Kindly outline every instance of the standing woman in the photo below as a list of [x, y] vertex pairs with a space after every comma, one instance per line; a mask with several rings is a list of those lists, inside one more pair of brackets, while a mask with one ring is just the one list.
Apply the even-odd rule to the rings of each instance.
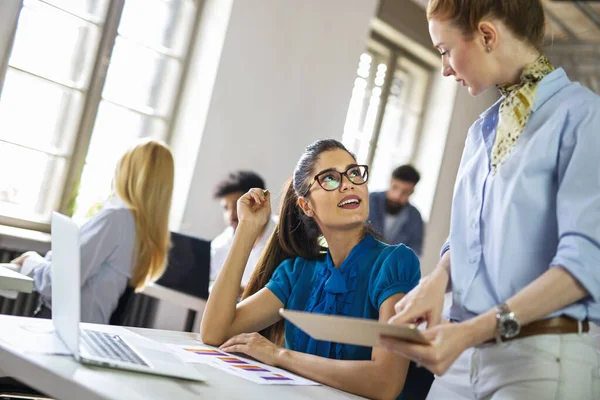
[[[118, 162], [113, 182], [113, 194], [100, 211], [84, 224], [80, 230], [81, 276], [81, 321], [107, 324], [128, 284], [137, 290], [141, 290], [146, 284], [159, 278], [164, 270], [170, 245], [169, 216], [174, 177], [174, 162], [170, 150], [162, 142], [154, 140], [143, 140], [127, 151]], [[51, 314], [52, 269], [51, 252], [44, 258], [34, 252], [27, 252], [12, 262], [21, 265], [21, 272], [33, 277], [35, 290], [40, 294], [41, 302], [35, 316], [49, 318]]]
[[[427, 11], [432, 42], [442, 55], [443, 76], [453, 76], [475, 96], [496, 85], [503, 97], [475, 122], [469, 132], [454, 189], [449, 240], [443, 247], [441, 259], [436, 269], [396, 305], [397, 314], [391, 323], [427, 320], [425, 335], [433, 342], [430, 346], [411, 345], [388, 339], [382, 340], [387, 348], [416, 361], [438, 375], [429, 394], [430, 399], [600, 399], [599, 359], [588, 334], [589, 322], [600, 322], [600, 102], [597, 95], [569, 79], [561, 68], [555, 69], [540, 51], [544, 28], [544, 12], [540, 0], [430, 0]], [[452, 290], [453, 302], [449, 316], [452, 323], [439, 325], [445, 290]]]

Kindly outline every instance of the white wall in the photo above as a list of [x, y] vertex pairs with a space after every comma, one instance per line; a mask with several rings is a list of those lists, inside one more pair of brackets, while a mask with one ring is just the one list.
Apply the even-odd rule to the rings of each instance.
[[181, 226], [183, 215], [194, 176], [194, 172], [206, 122], [217, 73], [219, 66], [233, 4], [233, 0], [204, 0], [201, 4], [199, 28], [191, 49], [189, 71], [178, 112], [175, 116], [173, 133], [169, 143], [175, 155], [175, 182], [170, 219], [171, 230], [178, 231]]
[[[176, 183], [173, 204], [172, 229], [210, 240], [225, 228], [219, 204], [212, 198], [213, 186], [230, 171], [238, 169], [252, 169], [263, 176], [272, 192], [277, 195], [286, 179], [290, 177], [297, 161], [305, 147], [316, 139], [327, 137], [341, 138], [359, 56], [364, 50], [369, 30], [369, 24], [375, 12], [377, 0], [226, 0], [207, 0], [192, 58], [189, 77], [171, 141], [176, 161]], [[161, 302], [155, 321], [156, 328], [181, 329], [185, 315], [184, 309]]]
[[441, 73], [436, 73], [433, 78], [428, 101], [426, 105], [423, 127], [414, 159], [414, 164], [421, 174], [421, 179], [414, 194], [411, 198], [411, 202], [419, 209], [425, 222], [430, 222], [432, 208], [440, 173], [442, 160], [446, 145], [450, 123], [455, 105], [454, 101], [458, 87], [454, 80], [442, 77]]
[[[243, 168], [252, 169], [263, 175], [272, 191], [276, 193], [291, 174], [296, 162], [305, 147], [316, 139], [326, 137], [340, 138], [351, 93], [357, 61], [365, 46], [370, 21], [375, 11], [376, 0], [263, 0], [247, 1], [239, 0], [233, 2], [217, 72], [204, 126], [190, 126], [194, 119], [189, 117], [204, 87], [189, 87], [185, 99], [188, 103], [179, 118], [189, 123], [178, 132], [180, 143], [186, 143], [180, 136], [186, 131], [202, 138], [181, 221], [181, 231], [205, 238], [212, 238], [224, 228], [219, 205], [212, 197], [212, 191], [216, 183], [232, 170]], [[176, 151], [176, 157], [186, 150], [179, 147]], [[196, 151], [195, 146], [190, 146], [189, 152]]]

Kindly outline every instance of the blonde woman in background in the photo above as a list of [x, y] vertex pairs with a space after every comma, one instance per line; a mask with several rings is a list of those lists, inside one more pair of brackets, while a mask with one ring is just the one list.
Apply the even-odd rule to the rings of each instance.
[[[170, 242], [168, 223], [174, 177], [174, 162], [171, 152], [164, 143], [154, 140], [144, 140], [129, 149], [118, 162], [113, 183], [113, 194], [100, 211], [84, 224], [80, 230], [81, 266], [81, 321], [107, 324], [121, 297], [129, 284], [138, 292], [148, 283], [158, 279], [164, 271]], [[21, 272], [33, 277], [35, 290], [40, 293], [41, 301], [35, 316], [51, 317], [51, 252], [44, 258], [34, 252], [26, 252], [12, 262], [21, 266]]]

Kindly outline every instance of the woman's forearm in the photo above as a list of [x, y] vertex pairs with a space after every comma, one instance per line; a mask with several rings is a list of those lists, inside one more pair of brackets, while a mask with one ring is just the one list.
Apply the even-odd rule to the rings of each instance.
[[[373, 399], [393, 399], [397, 397], [404, 386], [408, 364], [408, 360], [402, 360], [404, 371], [398, 369], [389, 364], [385, 364], [385, 361], [368, 360], [360, 361], [330, 359], [285, 349], [281, 349], [278, 357], [276, 366], [280, 367], [312, 380], [319, 382], [338, 389]], [[380, 348], [373, 351], [385, 351]]]
[[443, 255], [438, 263], [436, 267], [430, 275], [430, 279], [434, 279], [438, 280], [438, 279], [445, 282], [446, 292], [447, 294], [451, 289], [452, 285], [451, 284], [450, 259], [450, 250], [447, 250]]
[[[587, 296], [588, 292], [571, 274], [561, 267], [552, 267], [538, 278], [512, 297], [506, 303], [510, 310], [515, 313], [521, 324], [525, 325], [543, 318], [550, 314]], [[477, 345], [495, 337], [496, 327], [496, 310], [492, 309], [465, 323], [472, 325], [472, 345]]]
[[213, 287], [204, 312], [201, 325], [201, 337], [204, 342], [211, 345], [220, 345], [231, 336], [229, 332], [235, 318], [237, 301], [240, 291], [241, 280], [251, 251], [259, 232], [255, 227], [240, 223], [237, 227], [233, 242], [222, 268]]

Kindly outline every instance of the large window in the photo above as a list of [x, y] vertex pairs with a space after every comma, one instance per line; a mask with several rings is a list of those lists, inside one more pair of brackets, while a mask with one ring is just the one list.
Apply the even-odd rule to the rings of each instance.
[[371, 170], [369, 186], [371, 190], [382, 190], [388, 187], [391, 171], [400, 164], [412, 162], [417, 147], [422, 126], [424, 107], [432, 73], [431, 68], [411, 57], [405, 52], [382, 38], [374, 37], [369, 43], [368, 49], [360, 58], [343, 134], [342, 140], [347, 147], [356, 154], [359, 162], [370, 164]]
[[46, 228], [51, 211], [59, 209], [81, 220], [109, 196], [115, 164], [122, 152], [138, 138], [146, 136], [168, 139], [186, 66], [186, 59], [198, 13], [199, 0], [25, 0], [20, 14], [15, 38], [0, 98], [0, 217], [0, 223]]

